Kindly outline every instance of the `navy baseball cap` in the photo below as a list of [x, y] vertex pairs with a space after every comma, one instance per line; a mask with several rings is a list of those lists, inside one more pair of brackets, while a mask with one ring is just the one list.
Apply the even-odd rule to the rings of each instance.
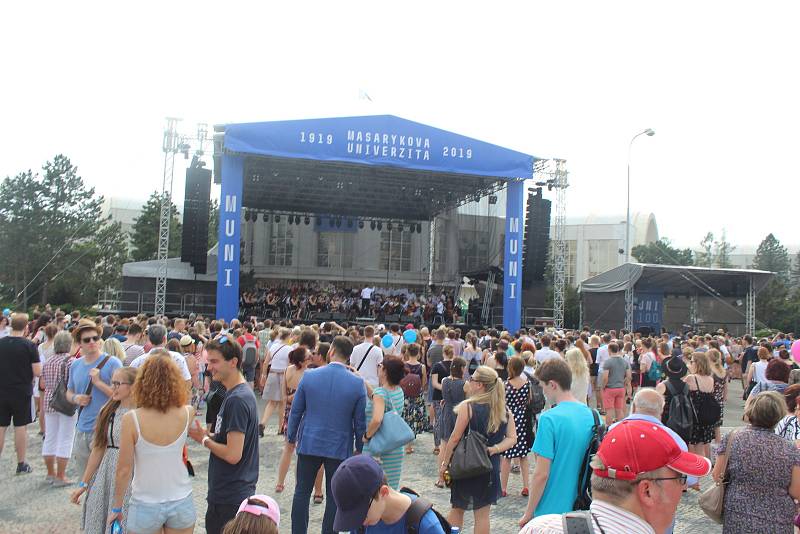
[[356, 530], [362, 526], [372, 502], [373, 497], [383, 483], [384, 474], [380, 465], [369, 455], [361, 454], [349, 458], [340, 464], [332, 478], [331, 483], [332, 496], [336, 507], [336, 512], [333, 527], [335, 531], [348, 531]]

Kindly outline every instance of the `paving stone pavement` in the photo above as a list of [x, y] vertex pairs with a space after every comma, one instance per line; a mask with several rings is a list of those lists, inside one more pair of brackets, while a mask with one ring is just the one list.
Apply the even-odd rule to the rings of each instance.
[[[20, 534], [79, 533], [80, 508], [70, 503], [69, 498], [72, 488], [54, 489], [44, 483], [45, 470], [41, 457], [41, 437], [37, 435], [38, 425], [29, 425], [28, 459], [35, 471], [30, 475], [14, 476], [15, 460], [12, 432], [8, 431], [4, 450], [0, 462], [0, 534]], [[436, 459], [431, 453], [433, 446], [431, 434], [419, 436], [415, 446], [416, 452], [406, 457], [403, 469], [402, 485], [415, 489], [433, 501], [436, 508], [445, 513], [449, 510], [449, 490], [435, 488]], [[278, 495], [274, 491], [277, 474], [277, 465], [283, 446], [283, 437], [277, 435], [274, 418], [260, 446], [261, 467], [257, 491], [275, 497], [281, 509], [284, 520], [280, 532], [290, 532], [289, 516], [294, 485], [293, 464], [286, 482], [286, 490]], [[517, 521], [524, 511], [526, 500], [521, 495], [521, 476], [512, 474], [509, 483], [509, 496], [501, 500], [492, 511], [492, 532], [512, 534], [518, 532]], [[676, 534], [711, 534], [721, 532], [721, 527], [706, 517], [697, 504], [698, 493], [690, 490], [683, 497], [677, 512]], [[205, 532], [203, 518], [206, 507], [208, 452], [192, 441], [189, 454], [197, 474], [193, 481], [194, 499], [198, 515], [195, 533]], [[726, 406], [723, 432], [741, 424], [742, 403], [740, 382], [731, 386], [729, 400]], [[309, 532], [313, 534], [319, 531], [324, 505], [312, 505]], [[472, 514], [466, 513], [464, 532], [472, 532]], [[711, 484], [709, 476], [702, 483], [703, 490]]]

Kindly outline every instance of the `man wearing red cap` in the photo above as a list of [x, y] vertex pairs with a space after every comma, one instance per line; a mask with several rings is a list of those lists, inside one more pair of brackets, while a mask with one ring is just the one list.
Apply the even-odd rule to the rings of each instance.
[[565, 532], [564, 522], [574, 522], [589, 527], [591, 531], [609, 534], [647, 534], [662, 533], [671, 525], [688, 476], [702, 477], [710, 473], [711, 461], [701, 456], [682, 451], [670, 434], [661, 426], [646, 421], [624, 420], [607, 433], [592, 463], [593, 473], [591, 481], [593, 501], [588, 512], [572, 512], [563, 517], [557, 514], [536, 517], [521, 529], [520, 534], [553, 534]]

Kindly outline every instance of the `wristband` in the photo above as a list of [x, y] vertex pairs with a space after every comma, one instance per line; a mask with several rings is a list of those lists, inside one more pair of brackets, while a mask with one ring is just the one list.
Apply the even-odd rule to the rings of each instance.
[[81, 488], [85, 488], [89, 485], [86, 482], [82, 481], [81, 480], [78, 484], [78, 487]]
[[111, 513], [116, 514], [122, 513], [122, 508], [112, 508], [111, 511]]
[[206, 447], [206, 443], [208, 440], [209, 442], [211, 438], [208, 436], [204, 436], [204, 437], [201, 441], [201, 445], [204, 447]]

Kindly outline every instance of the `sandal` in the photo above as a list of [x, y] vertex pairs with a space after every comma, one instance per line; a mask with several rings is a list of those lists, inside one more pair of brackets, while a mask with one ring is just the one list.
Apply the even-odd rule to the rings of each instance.
[[433, 451], [434, 456], [435, 455], [439, 455], [440, 453], [440, 449], [439, 447], [435, 447]]
[[443, 481], [437, 481], [435, 484], [436, 487], [442, 489], [446, 486], [445, 485]]
[[278, 493], [280, 493], [284, 491], [285, 487], [285, 485], [283, 484], [276, 484], [275, 488], [275, 492]]
[[414, 449], [412, 447], [408, 447], [405, 452], [406, 454], [410, 454], [414, 453]]
[[324, 495], [320, 494], [315, 494], [313, 497], [313, 502], [318, 505], [322, 503], [324, 499]]
[[526, 487], [522, 489], [521, 494], [524, 497], [528, 497], [529, 495], [529, 489]]

